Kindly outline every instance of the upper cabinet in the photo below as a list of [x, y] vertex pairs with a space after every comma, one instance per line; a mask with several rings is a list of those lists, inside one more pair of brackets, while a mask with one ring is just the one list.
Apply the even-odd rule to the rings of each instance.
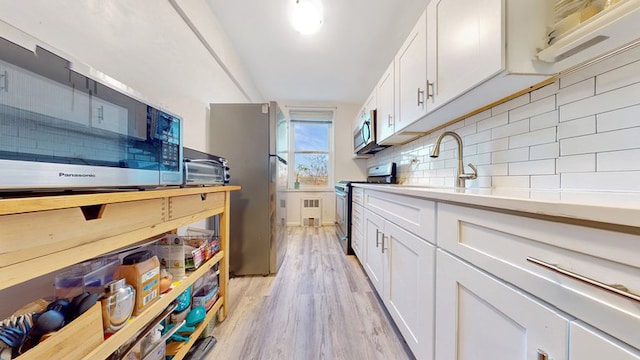
[[384, 144], [387, 139], [395, 133], [395, 122], [394, 79], [394, 62], [392, 61], [380, 80], [377, 85], [378, 102], [376, 130], [377, 132], [377, 139], [379, 143]]
[[555, 0], [545, 0], [549, 14], [547, 24], [550, 28], [547, 41], [550, 45], [544, 47], [537, 55], [537, 59], [551, 64], [553, 71], [559, 72], [581, 64], [637, 41], [640, 37], [636, 27], [640, 20], [640, 0], [612, 1], [594, 1], [586, 7], [573, 11], [554, 14], [554, 6]]
[[423, 116], [427, 113], [426, 97], [427, 97], [427, 70], [426, 66], [427, 62], [427, 25], [426, 12], [423, 13], [400, 49], [395, 58], [396, 87], [395, 96], [396, 107], [395, 130], [399, 131], [414, 121]]

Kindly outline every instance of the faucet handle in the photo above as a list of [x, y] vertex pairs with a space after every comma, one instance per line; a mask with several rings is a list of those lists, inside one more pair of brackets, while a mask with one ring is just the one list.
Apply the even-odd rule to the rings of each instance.
[[477, 169], [473, 164], [469, 163], [468, 166], [472, 169], [473, 173], [469, 174], [470, 173], [464, 173], [459, 175], [460, 178], [469, 179], [471, 180], [476, 179], [478, 174]]

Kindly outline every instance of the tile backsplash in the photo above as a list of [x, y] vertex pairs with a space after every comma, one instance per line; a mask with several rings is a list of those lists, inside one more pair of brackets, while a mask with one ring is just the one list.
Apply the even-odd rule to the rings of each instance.
[[[438, 186], [454, 186], [457, 164], [456, 142], [450, 136], [443, 139], [440, 156], [434, 159], [428, 157], [438, 135], [446, 130], [458, 133], [463, 139], [464, 164], [472, 163], [478, 167], [478, 179], [466, 182], [468, 187], [602, 190], [623, 191], [640, 191], [640, 46], [562, 76], [553, 83], [455, 123], [442, 130], [424, 136], [404, 145], [391, 147], [380, 152], [367, 161], [369, 166], [393, 161], [397, 163], [399, 183]], [[466, 172], [472, 171], [465, 165]]]

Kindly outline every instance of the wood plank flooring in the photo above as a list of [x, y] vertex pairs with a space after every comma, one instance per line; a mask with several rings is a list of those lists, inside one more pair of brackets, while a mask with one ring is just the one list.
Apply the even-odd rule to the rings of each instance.
[[289, 227], [289, 248], [279, 273], [275, 276], [241, 277], [230, 280], [230, 311], [225, 321], [217, 326], [213, 334], [219, 341], [208, 355], [207, 360], [222, 359], [226, 360], [245, 359], [297, 359], [305, 360], [322, 359], [350, 360], [367, 359], [414, 359], [404, 342], [382, 309], [364, 272], [357, 259], [352, 256], [345, 256], [338, 244], [333, 226], [317, 228]]

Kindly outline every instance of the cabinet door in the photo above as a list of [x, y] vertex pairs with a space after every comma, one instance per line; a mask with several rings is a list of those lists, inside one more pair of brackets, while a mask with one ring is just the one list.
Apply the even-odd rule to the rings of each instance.
[[351, 237], [352, 247], [356, 255], [363, 264], [364, 261], [362, 249], [363, 227], [363, 206], [354, 200], [352, 203], [351, 226]]
[[377, 103], [378, 105], [377, 98], [377, 90], [375, 87], [372, 92], [367, 99], [365, 103], [364, 107], [367, 112], [377, 109]]
[[382, 143], [386, 139], [393, 135], [394, 131], [394, 63], [393, 61], [384, 73], [377, 86], [378, 107], [377, 112], [377, 139], [378, 143]]
[[427, 41], [428, 47], [428, 78], [433, 84], [433, 98], [429, 101], [430, 111], [464, 93], [488, 78], [504, 69], [504, 33], [503, 0], [433, 0], [428, 7], [428, 24], [429, 28]]
[[426, 114], [427, 110], [426, 102], [427, 74], [427, 63], [426, 10], [420, 18], [403, 45], [395, 57], [396, 81], [396, 105], [395, 132], [401, 130]]
[[640, 360], [640, 352], [633, 348], [580, 322], [572, 322], [570, 329], [570, 337], [569, 360], [599, 359], [622, 360]]
[[383, 298], [384, 290], [384, 285], [383, 281], [384, 271], [384, 266], [383, 255], [381, 245], [384, 228], [384, 222], [383, 218], [367, 209], [364, 209], [364, 245], [365, 257], [364, 268], [379, 295]]
[[0, 61], [0, 104], [40, 114], [46, 114], [48, 121], [63, 120], [86, 126], [89, 122], [89, 108], [88, 95], [37, 74]]
[[392, 223], [387, 221], [384, 226], [384, 240], [382, 245], [385, 253], [385, 293], [383, 297], [388, 311], [417, 359], [433, 359], [434, 343], [434, 314], [435, 266], [435, 247], [427, 242]]
[[521, 359], [532, 360], [540, 359], [539, 353], [547, 353], [549, 359], [558, 360], [567, 359], [568, 322], [562, 315], [520, 291], [438, 249], [437, 253], [436, 308], [436, 359], [474, 360], [478, 359], [509, 360]]

